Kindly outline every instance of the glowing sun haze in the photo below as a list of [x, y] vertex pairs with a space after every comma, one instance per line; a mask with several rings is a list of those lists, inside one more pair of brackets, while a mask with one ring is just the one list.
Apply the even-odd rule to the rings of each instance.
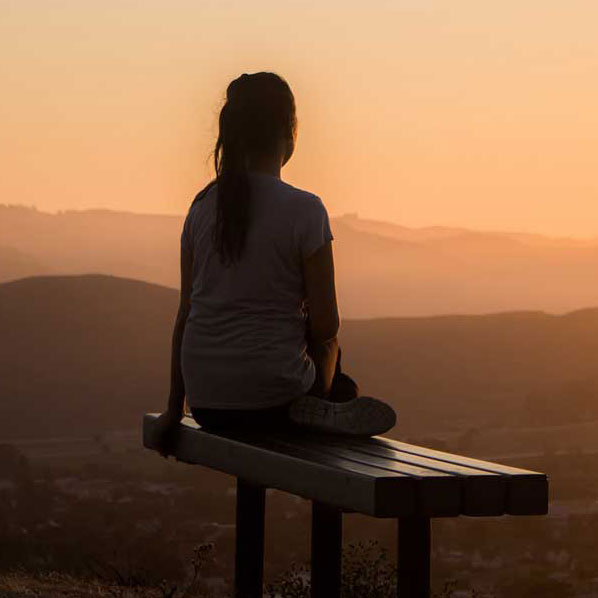
[[287, 78], [298, 101], [299, 137], [296, 153], [282, 174], [285, 180], [320, 194], [332, 215], [350, 212], [412, 226], [451, 225], [482, 229], [521, 230], [559, 235], [598, 236], [598, 35], [598, 2], [587, 0], [420, 1], [212, 0], [61, 0], [0, 0], [1, 159], [0, 203], [21, 203], [49, 211], [100, 207], [139, 212], [183, 213], [197, 191], [211, 178], [211, 152], [216, 135], [217, 117], [227, 83], [242, 72], [273, 71]]

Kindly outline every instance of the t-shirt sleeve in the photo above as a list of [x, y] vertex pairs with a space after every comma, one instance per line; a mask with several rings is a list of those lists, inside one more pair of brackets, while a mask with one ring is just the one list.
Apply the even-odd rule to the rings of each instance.
[[183, 224], [180, 240], [181, 250], [192, 252], [192, 248], [193, 246], [191, 238], [191, 217], [189, 212], [186, 217]]
[[309, 201], [302, 206], [301, 213], [299, 214], [297, 232], [299, 252], [303, 260], [307, 258], [323, 245], [334, 238], [331, 230], [328, 213], [321, 199], [317, 196], [311, 196]]

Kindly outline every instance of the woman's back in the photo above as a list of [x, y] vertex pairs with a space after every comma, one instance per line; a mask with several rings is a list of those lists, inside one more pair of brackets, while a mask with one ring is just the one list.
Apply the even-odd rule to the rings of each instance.
[[184, 331], [181, 358], [188, 406], [227, 409], [259, 408], [280, 405], [305, 393], [315, 381], [314, 361], [306, 354], [306, 327], [304, 307], [305, 291], [303, 264], [305, 259], [332, 238], [327, 211], [318, 196], [286, 183], [276, 176], [252, 170], [249, 174], [251, 190], [249, 226], [242, 257], [238, 263], [224, 265], [214, 247], [212, 236], [216, 215], [217, 185], [212, 186], [202, 198], [193, 204], [185, 221], [180, 242], [193, 252], [191, 308]]

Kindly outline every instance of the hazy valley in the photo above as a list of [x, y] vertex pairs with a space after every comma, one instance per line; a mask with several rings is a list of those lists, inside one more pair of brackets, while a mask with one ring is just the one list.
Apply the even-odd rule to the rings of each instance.
[[[482, 232], [442, 227], [414, 229], [387, 223], [360, 219], [353, 214], [331, 219], [333, 231], [339, 304], [343, 317], [352, 318], [449, 314], [476, 314], [527, 309], [560, 313], [598, 304], [598, 280], [595, 275], [595, 265], [598, 261], [598, 241], [547, 238], [539, 235]], [[75, 274], [100, 273], [138, 279], [179, 288], [179, 245], [183, 216], [149, 215], [103, 210], [69, 211], [52, 214], [25, 207], [0, 205], [0, 282], [36, 274]]]
[[[506, 598], [596, 596], [598, 563], [592, 548], [598, 523], [596, 470], [598, 466], [598, 317], [591, 271], [598, 248], [590, 243], [548, 239], [531, 235], [489, 234], [441, 228], [415, 230], [348, 216], [333, 220], [342, 320], [340, 337], [345, 370], [359, 381], [363, 393], [386, 398], [398, 411], [398, 424], [391, 437], [547, 472], [551, 480], [551, 506], [548, 518], [436, 521], [434, 587], [456, 578], [462, 595]], [[233, 480], [220, 474], [162, 460], [140, 447], [141, 414], [164, 409], [168, 387], [170, 341], [178, 297], [178, 241], [183, 218], [94, 211], [50, 215], [23, 208], [0, 208], [0, 413], [0, 573], [19, 567], [24, 571], [62, 571], [80, 579], [90, 574], [115, 584], [159, 584], [161, 578], [179, 579], [189, 572], [194, 546], [214, 543], [205, 564], [205, 591], [216, 592], [230, 575], [234, 504]], [[266, 577], [275, 580], [291, 563], [307, 561], [307, 502], [272, 491]], [[347, 517], [347, 538], [353, 541], [375, 538], [393, 557], [393, 527], [365, 518]], [[276, 548], [285, 544], [284, 559]]]

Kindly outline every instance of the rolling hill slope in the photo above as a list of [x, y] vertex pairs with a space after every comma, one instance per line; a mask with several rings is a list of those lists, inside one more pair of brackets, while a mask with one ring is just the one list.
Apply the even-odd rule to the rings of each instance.
[[[138, 427], [142, 412], [162, 410], [168, 393], [171, 333], [178, 302], [177, 291], [145, 282], [101, 275], [33, 277], [0, 284], [0, 438], [91, 434], [105, 430]], [[531, 416], [525, 409], [530, 396], [536, 397], [534, 414], [541, 418], [543, 405], [556, 400], [558, 421], [575, 420], [576, 395], [584, 396], [590, 406], [585, 418], [598, 417], [598, 401], [585, 391], [597, 388], [598, 338], [598, 308], [557, 316], [536, 312], [519, 312], [472, 316], [449, 316], [342, 321], [343, 368], [360, 382], [363, 393], [387, 398], [399, 411], [397, 434], [422, 434], [429, 430], [450, 427], [461, 429], [476, 426], [519, 425]], [[572, 396], [567, 395], [567, 385], [574, 383]]]

